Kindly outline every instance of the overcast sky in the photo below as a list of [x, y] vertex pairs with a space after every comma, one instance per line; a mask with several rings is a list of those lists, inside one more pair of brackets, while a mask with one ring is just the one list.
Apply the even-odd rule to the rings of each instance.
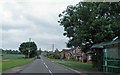
[[67, 38], [63, 36], [63, 27], [60, 26], [57, 21], [59, 20], [59, 19], [58, 15], [64, 10], [65, 10], [68, 5], [73, 5], [77, 4], [80, 0], [0, 0], [0, 25], [2, 26], [0, 30], [0, 37], [2, 34], [2, 41], [0, 41], [1, 45], [3, 49], [18, 49], [19, 45], [23, 42], [28, 41], [29, 37], [30, 38], [37, 44], [38, 48], [41, 48], [45, 50], [51, 50], [52, 44], [55, 44], [55, 48], [61, 49], [66, 48], [65, 42], [67, 42]]

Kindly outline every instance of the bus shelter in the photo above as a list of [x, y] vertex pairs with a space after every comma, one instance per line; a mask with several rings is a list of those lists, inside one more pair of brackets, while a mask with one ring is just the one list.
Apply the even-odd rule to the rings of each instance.
[[103, 52], [103, 71], [105, 72], [116, 73], [120, 74], [120, 39], [117, 40], [108, 42], [104, 42], [97, 44], [94, 45], [90, 48], [101, 48]]

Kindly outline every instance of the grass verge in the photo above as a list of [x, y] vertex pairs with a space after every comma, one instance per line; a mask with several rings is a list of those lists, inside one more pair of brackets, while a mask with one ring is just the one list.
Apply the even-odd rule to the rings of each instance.
[[15, 67], [24, 65], [32, 61], [32, 59], [21, 59], [17, 60], [10, 60], [2, 61], [2, 71], [6, 71], [7, 70]]
[[79, 62], [75, 61], [67, 60], [60, 60], [52, 59], [52, 61], [56, 62], [63, 65], [76, 70], [81, 71], [82, 70], [89, 71], [93, 69], [92, 66], [92, 64]]
[[34, 59], [32, 58], [27, 59], [23, 58], [23, 55], [19, 55], [11, 54], [7, 54], [5, 55], [4, 56], [2, 62], [2, 70], [3, 72], [9, 69], [20, 66], [24, 65], [32, 61]]
[[0, 72], [2, 72], [2, 60], [0, 58]]

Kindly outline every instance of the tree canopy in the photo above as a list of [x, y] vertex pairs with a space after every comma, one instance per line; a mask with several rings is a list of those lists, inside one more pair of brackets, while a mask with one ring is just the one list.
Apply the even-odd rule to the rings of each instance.
[[27, 57], [33, 57], [37, 55], [37, 44], [36, 46], [35, 42], [24, 42], [20, 45], [19, 49], [21, 53], [22, 53]]
[[70, 47], [85, 46], [85, 48], [89, 48], [94, 44], [99, 43], [105, 41], [110, 41], [117, 36], [120, 36], [120, 6], [120, 2], [81, 2], [75, 5], [76, 6], [69, 5], [66, 10], [64, 10], [60, 15], [59, 13], [60, 20], [57, 22], [61, 23], [59, 24], [64, 27], [64, 29], [65, 33], [63, 35], [69, 38], [68, 43], [67, 41], [67, 46]]

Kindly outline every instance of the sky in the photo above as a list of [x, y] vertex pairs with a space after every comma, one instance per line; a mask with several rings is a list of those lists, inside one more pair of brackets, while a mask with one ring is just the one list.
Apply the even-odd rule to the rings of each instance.
[[64, 48], [66, 48], [66, 46], [65, 42], [69, 39], [64, 36], [63, 35], [64, 31], [63, 27], [60, 26], [58, 22], [58, 21], [60, 18], [58, 16], [61, 12], [65, 10], [68, 5], [74, 5], [80, 2], [80, 0], [0, 0], [0, 27], [1, 25], [0, 32], [0, 36], [1, 42], [0, 40], [0, 45], [2, 49], [11, 49], [18, 50], [19, 47], [22, 42], [28, 42], [30, 37], [32, 42], [33, 40], [37, 45], [38, 48], [42, 48], [42, 50], [52, 50], [52, 44], [54, 44], [56, 50], [57, 47], [60, 50]]

